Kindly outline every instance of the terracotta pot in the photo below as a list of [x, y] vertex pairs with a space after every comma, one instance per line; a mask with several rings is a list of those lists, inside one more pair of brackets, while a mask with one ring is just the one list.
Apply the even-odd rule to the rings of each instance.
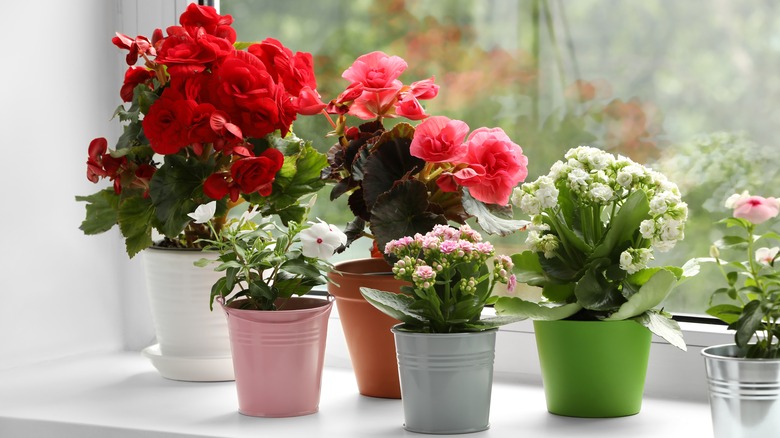
[[359, 290], [360, 287], [368, 287], [380, 290], [399, 293], [402, 285], [409, 284], [393, 277], [390, 264], [379, 258], [371, 258], [348, 261], [336, 264], [334, 270], [328, 274], [330, 279], [338, 285], [328, 284], [328, 292], [336, 298], [336, 303], [360, 394], [367, 396], [385, 398], [401, 398], [398, 370], [394, 340], [391, 328], [400, 322], [376, 309], [364, 299]]
[[223, 306], [227, 319], [233, 356], [239, 412], [245, 415], [263, 417], [287, 417], [311, 414], [318, 411], [329, 314], [332, 308], [332, 301], [305, 297], [294, 297], [287, 300], [279, 300], [277, 307], [284, 303], [281, 310], [267, 311], [238, 309], [239, 301], [234, 301], [228, 306]]

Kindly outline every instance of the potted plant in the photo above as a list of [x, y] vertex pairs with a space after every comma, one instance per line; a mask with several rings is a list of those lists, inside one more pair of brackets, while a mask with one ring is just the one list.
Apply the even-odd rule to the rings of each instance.
[[[508, 256], [496, 256], [493, 246], [467, 225], [456, 228], [437, 224], [429, 233], [389, 241], [384, 251], [397, 259], [392, 269], [396, 278], [409, 282], [409, 286], [403, 286], [400, 294], [367, 288], [361, 288], [362, 294], [372, 305], [401, 322], [392, 329], [396, 342], [406, 429], [414, 432], [442, 434], [475, 432], [488, 429], [496, 327], [520, 318], [498, 317], [482, 319], [481, 314], [485, 305], [494, 302], [492, 292], [497, 282], [514, 286], [511, 274], [512, 262]], [[492, 257], [494, 266], [491, 272], [487, 264]]]
[[310, 414], [318, 411], [328, 320], [332, 304], [330, 300], [304, 297], [312, 288], [326, 283], [325, 272], [331, 268], [324, 260], [346, 241], [346, 237], [338, 228], [323, 222], [305, 224], [290, 220], [283, 228], [272, 218], [257, 214], [257, 210], [251, 210], [231, 220], [217, 232], [215, 222], [209, 219], [207, 223], [218, 238], [205, 241], [207, 248], [220, 254], [216, 260], [203, 259], [198, 262], [199, 267], [217, 262], [216, 270], [223, 274], [212, 286], [211, 297], [219, 302], [227, 317], [237, 388], [239, 411], [244, 415], [267, 417], [284, 417]]
[[[331, 134], [339, 139], [328, 153], [329, 167], [324, 170], [323, 177], [334, 184], [330, 200], [349, 195], [348, 204], [355, 217], [347, 227], [348, 245], [363, 235], [373, 239], [373, 255], [381, 257], [380, 249], [392, 240], [430, 231], [436, 226], [454, 222], [462, 224], [470, 217], [475, 217], [482, 228], [491, 233], [507, 234], [516, 230], [520, 224], [513, 220], [509, 201], [512, 189], [525, 178], [527, 160], [520, 147], [511, 141], [501, 129], [480, 128], [470, 133], [467, 123], [441, 116], [429, 117], [418, 101], [434, 98], [440, 90], [432, 78], [405, 84], [398, 79], [408, 66], [402, 58], [379, 52], [373, 52], [359, 57], [341, 76], [351, 82], [343, 93], [329, 103], [327, 112], [338, 116]], [[364, 396], [400, 397], [393, 340], [388, 329], [398, 322], [376, 311], [363, 300], [359, 292], [361, 286], [398, 292], [405, 282], [392, 278], [389, 264], [381, 260], [367, 258], [339, 263], [331, 274], [330, 293], [335, 296], [360, 391]], [[393, 118], [405, 118], [415, 121], [423, 120], [416, 128], [404, 121], [386, 129], [383, 121]], [[348, 115], [366, 121], [358, 126], [349, 126]]]
[[564, 161], [555, 162], [548, 174], [518, 188], [512, 200], [529, 217], [527, 244], [531, 249], [512, 256], [517, 281], [541, 288], [542, 300], [535, 302], [516, 297], [503, 297], [494, 305], [498, 314], [526, 316], [533, 319], [548, 409], [552, 413], [569, 416], [608, 417], [636, 414], [640, 410], [652, 331], [683, 350], [685, 345], [678, 325], [667, 312], [656, 309], [684, 274], [683, 269], [672, 267], [648, 267], [655, 250], [668, 251], [682, 238], [687, 209], [676, 186], [662, 175], [632, 161], [591, 147], [583, 146], [567, 151]]
[[158, 28], [150, 40], [142, 35], [134, 38], [118, 33], [112, 42], [127, 52], [128, 68], [119, 94], [123, 101], [114, 114], [123, 124], [123, 132], [112, 150], [104, 137], [94, 139], [88, 147], [87, 178], [95, 183], [106, 179], [114, 184], [93, 194], [75, 198], [86, 203], [86, 218], [80, 227], [87, 235], [102, 233], [118, 225], [130, 258], [143, 251], [144, 270], [159, 344], [144, 350], [165, 377], [187, 380], [232, 380], [229, 346], [223, 318], [207, 312], [208, 285], [215, 280], [204, 270], [185, 272], [200, 255], [193, 252], [149, 250], [144, 249], [171, 248], [200, 249], [202, 239], [210, 237], [210, 229], [188, 217], [195, 208], [215, 200], [216, 228], [218, 232], [230, 207], [241, 198], [255, 204], [263, 215], [279, 214], [283, 222], [300, 221], [303, 210], [296, 202], [299, 197], [323, 186], [318, 174], [326, 164], [325, 157], [291, 133], [291, 125], [298, 115], [316, 114], [326, 106], [318, 98], [310, 53], [294, 53], [272, 38], [257, 44], [237, 43], [231, 15], [219, 15], [214, 8], [190, 4], [180, 18], [180, 25], [168, 27], [166, 36]]
[[757, 234], [759, 225], [778, 215], [780, 204], [777, 199], [752, 196], [746, 193], [732, 195], [726, 202], [726, 208], [733, 208], [733, 216], [720, 222], [730, 229], [738, 231], [725, 235], [711, 247], [711, 257], [696, 260], [714, 262], [722, 273], [726, 282], [726, 286], [715, 291], [712, 297], [714, 305], [706, 312], [729, 324], [729, 328], [735, 331], [735, 343], [708, 347], [702, 350], [705, 361], [715, 438], [733, 438], [774, 435], [780, 428], [780, 318], [780, 275], [776, 268], [779, 248], [763, 246], [780, 240], [780, 235], [772, 231]]

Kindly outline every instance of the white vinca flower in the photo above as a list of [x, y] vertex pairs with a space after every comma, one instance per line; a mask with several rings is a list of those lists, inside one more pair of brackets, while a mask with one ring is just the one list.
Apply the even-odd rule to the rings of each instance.
[[302, 245], [302, 254], [307, 257], [317, 258], [325, 260], [332, 256], [337, 248], [347, 243], [347, 236], [337, 227], [320, 220], [318, 223], [310, 222], [311, 226], [300, 232], [300, 237]]
[[778, 247], [766, 248], [768, 247], [763, 247], [756, 249], [755, 256], [757, 262], [763, 265], [768, 266], [774, 261], [777, 256], [778, 252], [780, 252], [780, 248]]
[[733, 194], [725, 201], [724, 206], [729, 209], [733, 209], [736, 202], [743, 198], [746, 198], [750, 197], [748, 191], [744, 191], [740, 194]]
[[193, 219], [195, 223], [200, 224], [206, 223], [211, 220], [214, 216], [216, 212], [216, 208], [217, 202], [212, 200], [210, 203], [204, 204], [199, 205], [193, 213], [188, 213], [188, 216]]

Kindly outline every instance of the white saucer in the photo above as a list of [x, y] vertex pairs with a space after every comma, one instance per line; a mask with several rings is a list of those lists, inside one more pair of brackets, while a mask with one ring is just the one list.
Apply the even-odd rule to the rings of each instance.
[[235, 380], [232, 358], [230, 355], [226, 356], [206, 357], [186, 357], [168, 356], [161, 353], [159, 344], [154, 344], [142, 350], [142, 354], [149, 359], [162, 376], [168, 379], [182, 381], [204, 382], [229, 381]]

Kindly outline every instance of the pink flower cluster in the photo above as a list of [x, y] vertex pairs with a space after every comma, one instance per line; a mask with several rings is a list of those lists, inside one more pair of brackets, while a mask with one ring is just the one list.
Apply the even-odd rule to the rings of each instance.
[[385, 248], [385, 254], [393, 254], [401, 258], [407, 256], [416, 257], [418, 253], [422, 252], [424, 258], [431, 258], [442, 257], [442, 260], [435, 260], [443, 263], [447, 259], [451, 262], [458, 261], [455, 259], [486, 259], [494, 254], [494, 246], [488, 242], [483, 242], [480, 234], [465, 223], [459, 228], [455, 228], [445, 225], [436, 225], [433, 230], [423, 235], [418, 233], [413, 237], [408, 236], [388, 242]]
[[[465, 223], [459, 229], [445, 225], [436, 225], [433, 230], [423, 235], [418, 233], [413, 237], [408, 236], [389, 242], [385, 248], [385, 252], [398, 258], [393, 268], [393, 272], [397, 278], [413, 282], [418, 287], [424, 289], [435, 287], [435, 278], [444, 271], [444, 278], [452, 278], [452, 274], [446, 274], [449, 269], [459, 270], [461, 265], [481, 266], [494, 255], [492, 280], [510, 285], [510, 291], [516, 286], [516, 278], [510, 274], [514, 264], [509, 256], [496, 255], [493, 244], [482, 240], [481, 235]], [[476, 279], [464, 275], [462, 289], [471, 293], [476, 289]]]
[[427, 119], [417, 127], [410, 148], [411, 155], [432, 163], [441, 163], [446, 170], [435, 181], [443, 192], [457, 192], [459, 185], [468, 188], [471, 195], [476, 199], [489, 204], [508, 205], [513, 189], [526, 178], [528, 159], [523, 154], [522, 148], [513, 142], [501, 128], [478, 128], [467, 137], [470, 128], [465, 122], [441, 116], [435, 116]]
[[389, 56], [379, 50], [360, 56], [341, 76], [351, 82], [345, 91], [330, 103], [327, 111], [332, 114], [349, 114], [364, 120], [383, 118], [405, 117], [411, 120], [421, 120], [428, 117], [418, 100], [433, 99], [438, 94], [439, 86], [435, 84], [433, 77], [406, 86], [398, 79], [408, 66], [404, 60], [397, 56]]

